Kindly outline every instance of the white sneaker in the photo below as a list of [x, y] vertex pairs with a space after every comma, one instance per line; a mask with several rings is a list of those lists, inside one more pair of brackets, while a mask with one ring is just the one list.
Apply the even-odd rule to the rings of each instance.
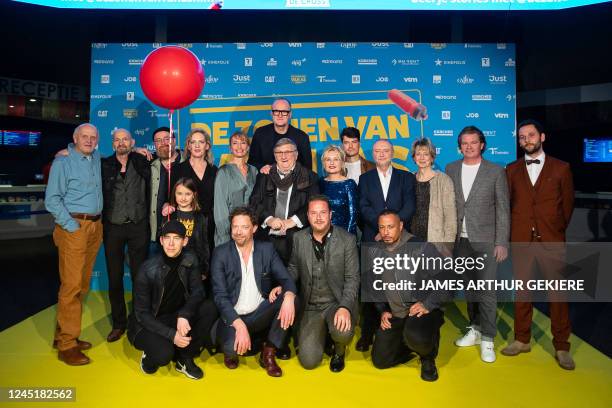
[[481, 360], [485, 362], [490, 363], [494, 362], [496, 360], [496, 356], [494, 348], [494, 342], [492, 341], [482, 340], [481, 343], [480, 348]]
[[477, 344], [481, 344], [481, 333], [477, 330], [470, 326], [468, 326], [468, 332], [463, 336], [455, 341], [455, 345], [459, 347], [463, 347], [472, 346]]

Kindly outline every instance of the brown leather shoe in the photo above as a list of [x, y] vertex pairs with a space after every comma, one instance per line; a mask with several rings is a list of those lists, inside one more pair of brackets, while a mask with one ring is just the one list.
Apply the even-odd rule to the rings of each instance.
[[74, 366], [83, 365], [90, 363], [90, 359], [84, 354], [82, 352], [77, 346], [66, 350], [62, 350], [58, 351], [58, 359], [66, 363], [66, 364]]
[[[90, 342], [79, 340], [81, 339], [77, 339], [77, 346], [81, 351], [88, 350], [92, 348], [92, 344]], [[57, 349], [57, 340], [54, 340], [53, 344], [53, 348], [56, 349]]]
[[277, 364], [275, 360], [276, 348], [273, 346], [265, 344], [262, 351], [260, 355], [259, 362], [260, 366], [264, 368], [269, 376], [276, 377], [282, 377], [282, 370]]
[[125, 332], [125, 329], [115, 329], [115, 328], [111, 330], [107, 337], [107, 342], [114, 342], [120, 339]]
[[566, 370], [574, 370], [575, 368], [575, 363], [570, 354], [569, 351], [558, 350], [556, 353], [555, 357], [560, 367]]
[[238, 357], [226, 354], [224, 354], [224, 365], [229, 369], [235, 369], [239, 366], [239, 362]]
[[517, 340], [512, 341], [508, 346], [501, 350], [501, 353], [506, 356], [515, 356], [521, 353], [526, 353], [531, 351], [530, 343], [524, 343]]

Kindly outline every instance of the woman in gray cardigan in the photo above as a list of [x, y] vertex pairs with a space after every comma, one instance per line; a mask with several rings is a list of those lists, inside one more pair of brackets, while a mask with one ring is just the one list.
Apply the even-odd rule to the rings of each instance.
[[422, 240], [434, 243], [455, 243], [457, 224], [456, 217], [455, 194], [452, 180], [445, 173], [437, 171], [432, 168], [436, 155], [436, 149], [428, 138], [422, 138], [414, 142], [412, 146], [412, 157], [418, 167], [416, 174], [417, 183], [416, 188], [416, 210], [411, 222], [410, 231]]
[[232, 157], [230, 161], [218, 169], [216, 176], [214, 190], [214, 207], [213, 211], [216, 229], [214, 239], [215, 247], [230, 240], [231, 236], [230, 228], [229, 215], [234, 208], [248, 205], [249, 199], [254, 186], [258, 171], [255, 167], [247, 164], [250, 142], [246, 134], [242, 132], [235, 132], [230, 138], [229, 144]]

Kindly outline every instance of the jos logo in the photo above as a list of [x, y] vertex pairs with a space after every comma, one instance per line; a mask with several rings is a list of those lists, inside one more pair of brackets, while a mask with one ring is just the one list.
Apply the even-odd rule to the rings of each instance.
[[264, 79], [266, 83], [275, 83], [275, 76], [273, 75], [269, 76], [265, 76]]
[[441, 75], [433, 75], [432, 79], [432, 83], [435, 84], [441, 84], [442, 79]]
[[490, 58], [488, 57], [484, 57], [482, 58], [481, 59], [481, 66], [484, 67], [490, 67]]
[[109, 84], [110, 82], [110, 75], [106, 74], [105, 75], [101, 75], [100, 83], [103, 84]]
[[441, 111], [441, 119], [444, 120], [450, 120], [451, 118], [451, 111], [445, 110], [447, 111]]
[[253, 58], [251, 57], [245, 57], [244, 60], [244, 66], [247, 67], [251, 67], [253, 64]]
[[124, 78], [124, 82], [137, 82], [137, 78], [134, 76], [129, 76]]
[[271, 48], [273, 47], [273, 43], [262, 43], [261, 42], [260, 47], [265, 48]]
[[97, 116], [101, 118], [105, 118], [108, 117], [108, 110], [100, 110], [97, 112]]
[[134, 101], [135, 99], [135, 93], [133, 92], [128, 91], [127, 93], [126, 91], [126, 101]]
[[386, 83], [389, 82], [389, 78], [386, 76], [379, 76], [376, 80], [376, 82], [382, 82]]
[[469, 113], [468, 113], [464, 116], [467, 118], [475, 119], [479, 118], [479, 113], [475, 112], [471, 112]]

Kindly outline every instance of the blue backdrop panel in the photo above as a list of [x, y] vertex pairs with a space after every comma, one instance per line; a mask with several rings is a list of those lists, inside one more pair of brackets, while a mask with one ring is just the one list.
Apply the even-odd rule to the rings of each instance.
[[[394, 165], [414, 170], [409, 148], [417, 137], [431, 137], [438, 150], [436, 166], [441, 169], [449, 162], [460, 158], [457, 148], [457, 135], [465, 125], [476, 125], [487, 135], [487, 158], [502, 165], [513, 160], [516, 152], [515, 129], [515, 49], [513, 44], [371, 43], [197, 43], [181, 45], [193, 51], [204, 65], [206, 81], [201, 97], [190, 106], [175, 112], [173, 126], [177, 129], [179, 145], [183, 146], [185, 136], [192, 127], [203, 127], [211, 133], [216, 164], [224, 162], [228, 152], [229, 137], [235, 130], [244, 129], [251, 135], [256, 128], [270, 122], [270, 103], [278, 96], [288, 97], [294, 106], [292, 124], [306, 132], [311, 140], [316, 166], [320, 172], [320, 152], [330, 143], [339, 144], [339, 132], [345, 125], [360, 128], [364, 155], [370, 160], [372, 143], [380, 138], [389, 138], [395, 144]], [[148, 53], [166, 44], [119, 44], [93, 43], [92, 47], [91, 94], [91, 120], [101, 131], [100, 149], [103, 155], [112, 155], [110, 134], [114, 128], [121, 127], [131, 131], [139, 145], [153, 148], [151, 131], [160, 126], [168, 126], [168, 111], [154, 106], [145, 98], [138, 82], [139, 70]], [[398, 88], [428, 108], [429, 118], [421, 122], [410, 118], [387, 98], [387, 91]], [[103, 256], [100, 255], [92, 285], [93, 289], [105, 289], [107, 285]]]

